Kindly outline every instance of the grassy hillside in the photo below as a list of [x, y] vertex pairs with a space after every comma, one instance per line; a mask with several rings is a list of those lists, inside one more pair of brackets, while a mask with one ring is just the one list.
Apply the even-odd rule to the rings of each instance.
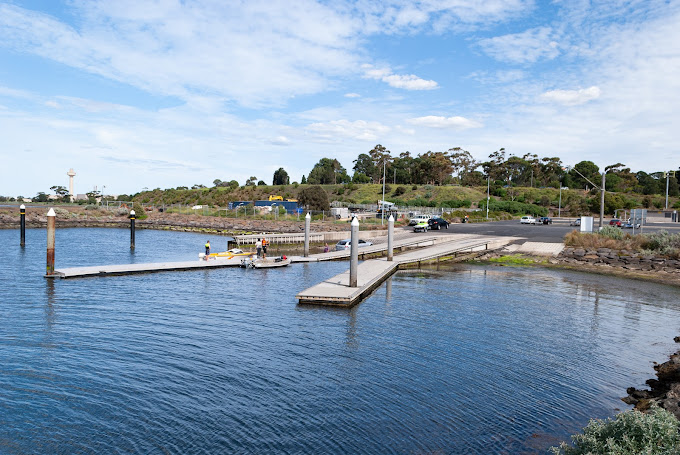
[[[135, 196], [135, 202], [162, 204], [204, 205], [224, 207], [231, 201], [251, 200], [266, 200], [271, 195], [278, 195], [288, 199], [295, 199], [300, 191], [309, 185], [290, 185], [264, 186], [234, 187], [220, 187], [180, 190], [175, 189], [146, 191]], [[440, 186], [424, 185], [402, 185], [388, 184], [385, 189], [385, 199], [401, 206], [421, 206], [459, 208], [477, 208], [479, 203], [483, 206], [486, 199], [486, 187], [465, 187], [449, 185]], [[559, 190], [554, 188], [535, 188], [515, 187], [513, 188], [492, 188], [492, 199], [500, 201], [511, 201], [535, 205], [549, 209], [550, 215], [556, 215], [560, 196]], [[322, 185], [330, 201], [360, 204], [376, 204], [382, 197], [382, 184], [339, 184], [337, 185]], [[563, 190], [561, 196], [562, 215], [573, 216], [590, 213], [599, 212], [600, 193], [587, 193], [581, 190]], [[606, 193], [605, 212], [612, 215], [615, 209], [648, 208], [662, 208], [665, 202], [663, 197], [623, 193]], [[676, 198], [670, 201], [670, 206], [680, 208], [680, 204]]]

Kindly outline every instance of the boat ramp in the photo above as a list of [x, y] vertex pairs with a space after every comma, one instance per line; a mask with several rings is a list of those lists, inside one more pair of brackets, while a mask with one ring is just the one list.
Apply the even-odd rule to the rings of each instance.
[[299, 293], [296, 297], [301, 304], [310, 304], [340, 306], [352, 306], [361, 301], [390, 276], [401, 266], [455, 256], [463, 253], [500, 248], [517, 239], [509, 237], [495, 237], [476, 235], [455, 235], [447, 241], [435, 244], [431, 246], [413, 250], [394, 256], [393, 261], [388, 261], [384, 258], [366, 260], [358, 265], [357, 276], [357, 287], [349, 287], [349, 270], [326, 280]]

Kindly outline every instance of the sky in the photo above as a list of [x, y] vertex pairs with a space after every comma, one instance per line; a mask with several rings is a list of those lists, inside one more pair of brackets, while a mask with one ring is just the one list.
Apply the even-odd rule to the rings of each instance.
[[680, 157], [680, 0], [425, 0], [419, 1], [135, 0], [0, 0], [0, 195], [30, 197], [55, 185], [68, 186], [67, 169], [75, 169], [75, 194], [98, 188], [108, 194], [135, 193], [145, 189], [212, 184], [215, 179], [244, 181], [252, 176], [271, 184], [274, 171], [281, 167], [297, 182], [323, 157], [336, 158], [350, 173], [357, 156], [382, 143], [395, 156], [407, 151], [414, 155], [460, 147], [481, 161], [500, 148], [516, 156], [560, 157], [567, 166], [586, 159], [602, 167], [620, 162], [635, 171], [651, 172], [678, 169]]

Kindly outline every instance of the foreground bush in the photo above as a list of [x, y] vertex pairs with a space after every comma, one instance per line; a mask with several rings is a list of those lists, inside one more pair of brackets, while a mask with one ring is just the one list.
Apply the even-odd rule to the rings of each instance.
[[645, 234], [644, 237], [643, 248], [656, 252], [666, 256], [676, 257], [680, 256], [680, 234], [673, 234], [663, 230], [655, 233]]
[[620, 250], [641, 251], [644, 240], [643, 236], [639, 235], [633, 236], [627, 233], [622, 233], [621, 238], [617, 239], [596, 233], [583, 233], [575, 230], [565, 235], [564, 240], [565, 245], [569, 247], [584, 248], [607, 248]]
[[597, 419], [590, 421], [581, 434], [572, 436], [573, 447], [563, 442], [559, 447], [551, 447], [551, 453], [558, 455], [562, 454], [569, 455], [603, 454], [612, 455], [667, 455], [680, 454], [680, 436], [678, 432], [680, 423], [670, 412], [656, 407], [648, 415], [635, 410], [621, 413], [614, 419], [601, 420]]

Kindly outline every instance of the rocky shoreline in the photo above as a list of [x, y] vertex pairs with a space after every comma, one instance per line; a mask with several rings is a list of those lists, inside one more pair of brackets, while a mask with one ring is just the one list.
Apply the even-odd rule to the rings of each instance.
[[[247, 218], [232, 218], [206, 217], [198, 215], [186, 215], [149, 212], [147, 219], [136, 219], [136, 229], [147, 229], [170, 230], [189, 232], [207, 232], [216, 234], [233, 235], [248, 233], [285, 233], [304, 232], [304, 219], [299, 220], [266, 220]], [[58, 227], [129, 227], [130, 223], [126, 214], [121, 215], [111, 212], [100, 210], [87, 211], [83, 210], [70, 210], [58, 208], [56, 212]], [[339, 223], [332, 221], [314, 221], [310, 227], [312, 232], [349, 231], [349, 223]], [[27, 211], [26, 220], [26, 227], [31, 228], [45, 228], [47, 224], [46, 210], [36, 211]], [[17, 213], [0, 213], [0, 228], [9, 229], [18, 229], [19, 219]], [[362, 229], [369, 230], [384, 228], [379, 225], [365, 225]]]
[[[669, 360], [661, 364], [655, 364], [654, 368], [656, 372], [657, 379], [650, 379], [645, 382], [650, 388], [650, 390], [639, 390], [633, 387], [627, 389], [628, 396], [622, 399], [625, 403], [634, 405], [634, 409], [643, 412], [649, 411], [653, 406], [657, 406], [667, 410], [680, 419], [680, 350], [670, 356]], [[680, 337], [675, 338], [676, 343], [680, 342]]]

